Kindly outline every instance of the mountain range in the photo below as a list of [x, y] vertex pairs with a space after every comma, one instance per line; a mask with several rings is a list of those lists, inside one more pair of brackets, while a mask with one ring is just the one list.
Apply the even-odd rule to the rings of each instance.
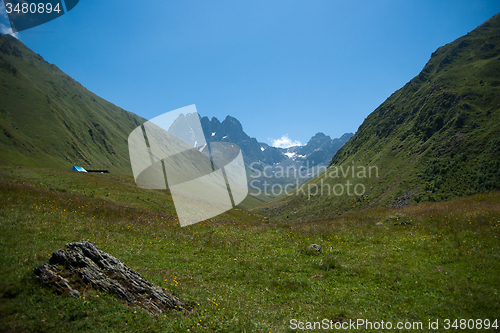
[[201, 124], [208, 142], [232, 142], [237, 144], [241, 149], [246, 160], [248, 160], [247, 164], [254, 162], [260, 162], [267, 165], [275, 165], [290, 160], [301, 165], [301, 162], [305, 162], [312, 166], [327, 164], [330, 162], [332, 156], [353, 136], [353, 133], [346, 133], [340, 138], [333, 139], [329, 136], [322, 133], [316, 133], [305, 146], [294, 146], [286, 148], [273, 147], [265, 143], [258, 142], [257, 139], [249, 137], [244, 131], [241, 123], [234, 117], [228, 116], [221, 122], [216, 118], [201, 117]]
[[[291, 183], [300, 184], [314, 176], [319, 168], [326, 168], [332, 157], [354, 134], [346, 133], [339, 138], [334, 139], [322, 133], [318, 133], [310, 139], [306, 145], [284, 148], [274, 147], [250, 137], [244, 132], [241, 123], [234, 117], [228, 116], [221, 122], [216, 118], [201, 117], [201, 124], [208, 142], [230, 142], [235, 143], [241, 148], [248, 172], [249, 183], [253, 181], [251, 188], [263, 192], [265, 182], [271, 186], [275, 184], [287, 184]], [[288, 170], [287, 175], [280, 175], [279, 170]], [[266, 196], [275, 197], [271, 192], [266, 191]]]

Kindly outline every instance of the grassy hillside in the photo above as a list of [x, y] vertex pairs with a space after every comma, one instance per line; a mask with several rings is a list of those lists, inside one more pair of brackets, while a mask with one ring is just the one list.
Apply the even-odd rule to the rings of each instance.
[[[182, 228], [176, 222], [168, 191], [154, 191], [137, 188], [131, 177], [105, 174], [84, 174], [53, 169], [1, 167], [0, 175], [0, 332], [180, 332], [295, 332], [290, 326], [291, 318], [306, 322], [326, 319], [339, 322], [361, 319], [372, 321], [421, 322], [425, 331], [429, 319], [466, 318], [498, 319], [500, 300], [498, 281], [500, 243], [500, 192], [493, 192], [441, 203], [426, 203], [398, 209], [378, 209], [335, 218], [299, 224], [282, 223], [237, 209], [205, 222]], [[42, 286], [32, 277], [33, 269], [48, 260], [51, 253], [67, 243], [84, 239], [91, 241], [103, 250], [115, 256], [149, 280], [181, 298], [195, 308], [190, 314], [173, 310], [156, 316], [126, 305], [110, 296], [89, 288], [82, 299], [57, 295], [49, 288]], [[306, 251], [306, 247], [313, 242], [323, 247], [323, 254]], [[406, 220], [410, 225], [394, 225]]]
[[[500, 15], [496, 15], [470, 33], [440, 48], [433, 54], [421, 73], [396, 92], [367, 117], [354, 136], [333, 158], [328, 172], [304, 185], [304, 193], [296, 191], [268, 203], [263, 211], [271, 216], [293, 220], [304, 220], [329, 216], [376, 207], [399, 206], [411, 203], [444, 200], [500, 188]], [[351, 195], [346, 194], [349, 181]], [[362, 171], [372, 170], [371, 175]], [[357, 184], [357, 195], [353, 194]]]
[[55, 66], [44, 61], [40, 55], [35, 54], [16, 39], [8, 35], [0, 35], [0, 164], [66, 168], [77, 165], [108, 169], [114, 172], [131, 174], [127, 142], [128, 135], [143, 119], [110, 103], [90, 92]]

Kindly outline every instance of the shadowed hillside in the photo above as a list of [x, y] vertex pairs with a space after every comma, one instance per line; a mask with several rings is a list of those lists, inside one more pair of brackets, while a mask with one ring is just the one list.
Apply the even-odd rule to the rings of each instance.
[[92, 93], [52, 64], [47, 63], [41, 56], [34, 53], [17, 40], [9, 35], [0, 35], [0, 163], [4, 164], [67, 168], [76, 165], [98, 168], [105, 168], [115, 172], [131, 174], [127, 142], [127, 137], [132, 130], [142, 122], [141, 118], [106, 101]]
[[[391, 96], [366, 118], [353, 138], [335, 154], [326, 173], [304, 185], [304, 191], [296, 191], [268, 203], [264, 211], [273, 216], [298, 220], [330, 216], [371, 207], [390, 206], [403, 206], [410, 203], [444, 200], [500, 188], [500, 15], [496, 15], [468, 34], [436, 50], [420, 74]], [[357, 195], [353, 192], [357, 184]], [[347, 188], [350, 183], [350, 196]]]

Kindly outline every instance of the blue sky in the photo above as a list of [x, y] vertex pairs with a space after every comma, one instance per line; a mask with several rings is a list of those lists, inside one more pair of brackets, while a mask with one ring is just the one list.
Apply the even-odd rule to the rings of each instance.
[[[116, 0], [82, 0], [72, 11], [46, 24], [18, 33], [17, 37], [30, 48], [61, 69], [91, 91], [113, 103], [148, 119], [184, 106], [195, 104], [200, 115], [224, 119], [228, 114], [240, 120], [247, 134], [269, 144], [286, 136], [291, 141], [305, 143], [319, 131], [336, 138], [347, 132], [355, 132], [367, 116], [396, 90], [418, 74], [435, 50], [472, 30], [500, 10], [500, 0], [452, 1], [404, 1], [398, 0], [360, 1], [310, 0], [229, 0], [225, 1], [177, 0], [120, 1]], [[0, 28], [4, 30], [10, 26], [5, 16], [5, 9], [0, 1]]]

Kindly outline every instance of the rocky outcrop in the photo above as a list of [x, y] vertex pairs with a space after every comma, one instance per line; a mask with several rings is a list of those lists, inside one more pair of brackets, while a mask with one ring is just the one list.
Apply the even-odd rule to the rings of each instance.
[[392, 202], [393, 206], [397, 208], [401, 208], [410, 204], [410, 201], [412, 197], [417, 191], [415, 190], [413, 190], [404, 195], [400, 197], [399, 197]]
[[151, 283], [113, 256], [100, 250], [93, 243], [86, 241], [65, 244], [65, 249], [58, 250], [52, 254], [48, 264], [44, 264], [36, 268], [34, 272], [34, 277], [53, 288], [57, 293], [78, 296], [86, 289], [90, 287], [115, 294], [117, 298], [123, 300], [130, 305], [140, 306], [150, 313], [161, 313], [168, 309], [185, 310], [191, 310], [180, 299], [167, 293], [161, 288]]

